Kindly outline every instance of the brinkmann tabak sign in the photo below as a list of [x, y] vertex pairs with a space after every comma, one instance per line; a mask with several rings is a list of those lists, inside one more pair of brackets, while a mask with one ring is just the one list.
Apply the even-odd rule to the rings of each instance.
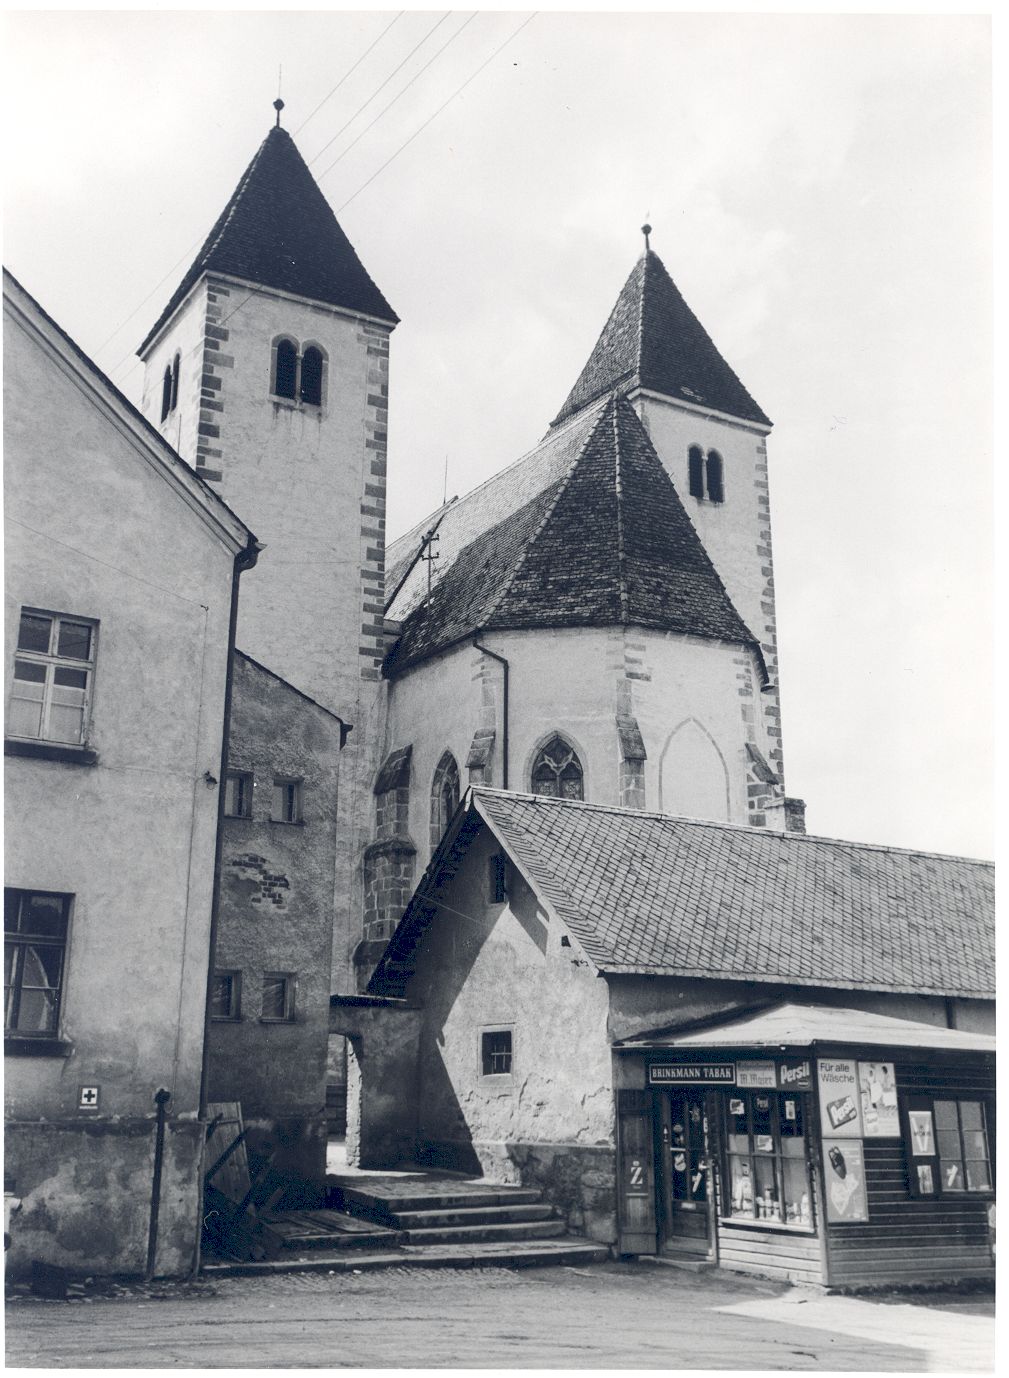
[[730, 1062], [652, 1062], [648, 1068], [649, 1085], [695, 1085], [710, 1086], [721, 1085], [756, 1088], [776, 1088], [793, 1091], [811, 1089], [811, 1065], [808, 1059], [795, 1058], [772, 1060], [741, 1060]]

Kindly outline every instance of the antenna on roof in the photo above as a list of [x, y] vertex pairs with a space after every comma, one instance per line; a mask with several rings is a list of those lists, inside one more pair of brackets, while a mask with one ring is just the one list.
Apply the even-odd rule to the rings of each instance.
[[645, 249], [646, 253], [650, 251], [649, 237], [652, 232], [652, 226], [647, 222], [641, 227], [641, 231], [645, 239]]

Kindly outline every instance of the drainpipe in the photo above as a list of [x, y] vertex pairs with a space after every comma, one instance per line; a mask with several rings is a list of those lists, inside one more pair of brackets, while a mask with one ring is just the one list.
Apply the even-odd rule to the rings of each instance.
[[163, 1087], [155, 1092], [156, 1119], [155, 1153], [153, 1170], [147, 1258], [144, 1280], [148, 1282], [153, 1278], [156, 1256], [161, 1192], [161, 1185], [166, 1117], [166, 1106], [171, 1097], [171, 1092]]
[[473, 646], [503, 666], [503, 725], [502, 736], [503, 774], [502, 789], [509, 789], [509, 663], [506, 658], [492, 651], [480, 642], [480, 629], [473, 634]]

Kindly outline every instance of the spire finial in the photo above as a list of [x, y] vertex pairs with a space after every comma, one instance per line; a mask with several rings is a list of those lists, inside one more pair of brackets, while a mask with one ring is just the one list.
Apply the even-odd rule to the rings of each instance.
[[652, 231], [652, 226], [646, 222], [641, 228], [641, 232], [643, 233], [645, 240], [645, 249], [646, 253], [650, 251], [649, 237]]
[[276, 127], [280, 128], [280, 115], [285, 106], [285, 102], [279, 97], [273, 102], [273, 107], [276, 111]]

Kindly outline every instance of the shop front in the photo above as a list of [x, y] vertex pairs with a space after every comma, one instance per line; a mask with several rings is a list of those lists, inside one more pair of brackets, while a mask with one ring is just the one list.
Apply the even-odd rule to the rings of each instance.
[[857, 1287], [885, 1281], [929, 1281], [990, 1274], [993, 1269], [991, 1230], [994, 1202], [994, 1038], [854, 1010], [784, 1004], [692, 1033], [648, 1036], [617, 1045], [621, 1200], [621, 1251], [706, 1260], [731, 1268], [812, 1283]]

